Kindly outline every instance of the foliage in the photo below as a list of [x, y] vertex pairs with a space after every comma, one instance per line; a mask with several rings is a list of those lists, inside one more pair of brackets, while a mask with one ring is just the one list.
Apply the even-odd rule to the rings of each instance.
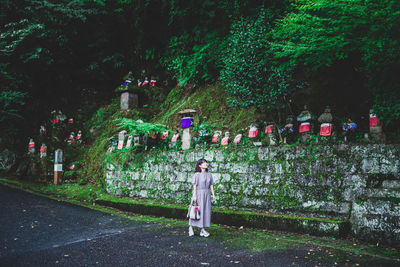
[[[349, 64], [351, 68], [363, 75], [366, 87], [375, 95], [375, 108], [380, 116], [388, 122], [400, 118], [399, 100], [400, 92], [400, 76], [395, 74], [400, 70], [400, 52], [398, 48], [400, 40], [400, 30], [398, 26], [400, 22], [400, 3], [394, 0], [376, 1], [354, 0], [349, 1], [337, 0], [332, 1], [324, 0], [299, 0], [294, 2], [295, 9], [281, 20], [273, 32], [274, 40], [271, 44], [277, 57], [283, 61], [282, 67], [297, 66], [305, 72], [314, 73], [323, 68], [330, 67], [336, 64]], [[338, 80], [342, 77], [334, 77]]]
[[241, 107], [255, 106], [260, 108], [262, 107], [267, 109], [276, 108], [282, 100], [282, 96], [291, 93], [290, 77], [288, 71], [278, 69], [273, 60], [273, 54], [267, 39], [267, 35], [271, 28], [270, 22], [273, 18], [262, 8], [256, 18], [242, 18], [232, 25], [230, 35], [228, 38], [227, 47], [223, 59], [223, 67], [220, 78], [225, 86], [228, 94], [234, 97], [228, 100], [231, 105]]
[[117, 119], [116, 122], [118, 129], [127, 129], [127, 133], [128, 135], [132, 135], [136, 134], [138, 135], [152, 133], [160, 133], [166, 130], [162, 124], [155, 124], [143, 122], [137, 122], [136, 120], [125, 118], [121, 118], [123, 119]]
[[0, 123], [1, 123], [8, 119], [13, 118], [20, 118], [22, 117], [19, 112], [19, 108], [24, 105], [25, 105], [25, 101], [24, 100], [26, 97], [27, 93], [20, 92], [16, 91], [10, 91], [6, 90], [0, 92]]
[[220, 47], [220, 42], [214, 34], [207, 34], [201, 41], [201, 43], [197, 43], [190, 49], [185, 49], [189, 38], [189, 34], [185, 34], [177, 38], [176, 36], [171, 38], [167, 56], [163, 60], [168, 70], [172, 71], [177, 79], [179, 86], [185, 86], [190, 81], [195, 83], [204, 82], [209, 82], [213, 80], [216, 72], [215, 67], [219, 65], [217, 61], [220, 56], [218, 52]]

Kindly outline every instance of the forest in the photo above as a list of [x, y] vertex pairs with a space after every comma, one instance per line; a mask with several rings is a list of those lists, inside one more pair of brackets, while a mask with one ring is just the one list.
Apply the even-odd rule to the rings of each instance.
[[161, 105], [177, 87], [183, 97], [215, 85], [223, 87], [225, 100], [228, 106], [244, 110], [252, 109], [263, 120], [271, 119], [283, 124], [287, 114], [297, 115], [305, 104], [320, 112], [327, 104], [333, 108], [339, 118], [366, 122], [370, 108], [380, 117], [391, 140], [398, 142], [400, 105], [400, 2], [395, 0], [262, 0], [252, 1], [226, 0], [217, 1], [171, 0], [1, 0], [0, 23], [0, 106], [1, 148], [10, 147], [24, 151], [30, 136], [37, 134], [40, 124], [47, 120], [51, 111], [59, 110], [72, 115], [84, 125], [101, 106], [110, 104], [112, 99], [118, 97], [114, 90], [121, 84], [128, 73], [134, 80], [155, 79], [159, 90], [150, 93], [147, 104], [154, 108], [149, 116], [154, 116], [168, 107], [168, 103]]

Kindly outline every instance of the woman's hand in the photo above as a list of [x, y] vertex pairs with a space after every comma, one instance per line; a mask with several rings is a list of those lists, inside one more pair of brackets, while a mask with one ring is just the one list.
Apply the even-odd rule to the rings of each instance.
[[216, 202], [216, 198], [214, 194], [213, 197], [213, 202]]
[[195, 196], [192, 198], [193, 202], [196, 202], [197, 201], [197, 197]]

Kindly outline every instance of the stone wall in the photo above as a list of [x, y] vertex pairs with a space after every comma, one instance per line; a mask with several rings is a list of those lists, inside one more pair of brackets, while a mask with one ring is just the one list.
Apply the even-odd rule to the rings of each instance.
[[217, 206], [235, 209], [247, 209], [289, 214], [300, 214], [309, 216], [330, 217], [349, 219], [352, 225], [352, 233], [362, 238], [385, 241], [394, 244], [400, 244], [400, 160], [400, 145], [345, 145], [288, 146], [252, 148], [233, 148], [202, 151], [154, 152], [146, 154], [142, 161], [127, 161], [124, 168], [115, 161], [108, 162], [106, 177], [107, 189], [110, 194], [147, 198], [164, 199], [179, 203], [187, 203], [191, 195], [191, 185], [195, 162], [201, 158], [207, 159], [211, 165], [209, 171], [213, 174], [217, 195]]

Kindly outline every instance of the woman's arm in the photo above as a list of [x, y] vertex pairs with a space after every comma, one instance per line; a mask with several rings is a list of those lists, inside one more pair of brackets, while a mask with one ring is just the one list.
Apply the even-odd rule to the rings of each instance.
[[213, 198], [214, 203], [216, 200], [215, 194], [213, 186], [214, 185], [210, 185], [210, 188]]
[[197, 186], [198, 185], [194, 184], [193, 189], [193, 201], [197, 201]]

